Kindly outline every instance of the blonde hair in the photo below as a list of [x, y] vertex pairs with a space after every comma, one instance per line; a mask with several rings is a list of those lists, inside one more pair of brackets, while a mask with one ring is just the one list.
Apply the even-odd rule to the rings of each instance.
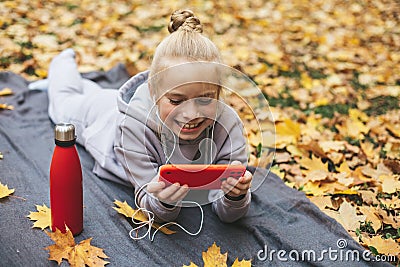
[[[188, 62], [203, 61], [220, 63], [221, 61], [218, 49], [213, 42], [202, 34], [203, 28], [199, 20], [191, 10], [178, 10], [172, 13], [168, 27], [168, 29], [171, 34], [164, 39], [157, 47], [151, 64], [149, 76], [151, 77], [169, 67], [170, 62], [174, 60], [186, 61]], [[157, 90], [156, 81], [158, 79], [149, 79], [149, 85], [155, 90]]]

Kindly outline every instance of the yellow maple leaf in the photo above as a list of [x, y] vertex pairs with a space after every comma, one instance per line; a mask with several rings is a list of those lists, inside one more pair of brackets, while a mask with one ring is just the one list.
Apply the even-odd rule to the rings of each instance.
[[321, 188], [320, 186], [320, 182], [316, 182], [308, 181], [303, 187], [303, 189], [302, 189], [306, 194], [316, 196], [322, 196], [325, 194], [326, 190], [326, 188]]
[[395, 136], [399, 138], [400, 138], [400, 126], [398, 124], [394, 124], [386, 123], [385, 126], [388, 131], [389, 131]]
[[344, 161], [339, 167], [338, 169], [337, 169], [339, 173], [345, 173], [347, 178], [349, 176], [352, 174], [352, 171], [349, 166], [347, 162], [348, 161]]
[[276, 165], [270, 168], [271, 172], [275, 174], [282, 179], [283, 179], [285, 175], [285, 171], [281, 170], [278, 165]]
[[286, 145], [293, 144], [297, 143], [297, 141], [301, 134], [300, 124], [291, 120], [292, 119], [285, 119], [284, 121], [277, 124], [276, 127], [276, 135], [277, 133], [276, 140], [277, 146], [278, 148], [278, 144], [285, 143]]
[[27, 217], [31, 219], [29, 220], [35, 221], [34, 226], [33, 224], [32, 228], [38, 227], [36, 228], [41, 228], [42, 230], [50, 226], [51, 224], [51, 210], [44, 204], [43, 206], [37, 205], [36, 206], [37, 212], [30, 212], [30, 213]]
[[63, 233], [58, 229], [54, 232], [45, 231], [48, 236], [56, 243], [45, 248], [45, 249], [49, 251], [49, 260], [57, 261], [60, 266], [63, 259], [67, 260], [71, 266], [87, 266], [92, 267], [104, 266], [110, 262], [103, 260], [109, 257], [103, 252], [103, 250], [90, 244], [92, 238], [87, 239], [82, 241], [78, 244], [76, 244], [71, 231], [66, 227], [67, 231]]
[[381, 175], [379, 178], [383, 180], [382, 185], [382, 192], [391, 194], [396, 192], [396, 191], [400, 190], [400, 183], [399, 179], [396, 179], [394, 175]]
[[7, 88], [2, 88], [4, 89], [0, 90], [0, 96], [3, 96], [12, 95], [13, 93], [12, 89], [5, 87]]
[[3, 185], [0, 181], [0, 199], [11, 195], [13, 192], [14, 194], [15, 189], [9, 189], [7, 185]]
[[319, 207], [320, 210], [324, 210], [326, 207], [331, 208], [333, 208], [332, 203], [331, 196], [311, 196], [307, 198], [314, 204]]
[[0, 103], [0, 109], [4, 109], [13, 110], [14, 108], [14, 106], [6, 104], [4, 104]]
[[372, 228], [374, 229], [375, 233], [382, 227], [382, 222], [379, 216], [377, 215], [376, 208], [371, 206], [362, 206], [361, 205], [360, 210], [363, 215], [366, 215], [366, 221], [370, 221], [372, 224]]
[[244, 259], [240, 261], [238, 259], [237, 257], [232, 266], [233, 267], [251, 267], [251, 260], [244, 260]]
[[[114, 204], [118, 207], [113, 207], [117, 212], [131, 219], [134, 214], [134, 219], [140, 221], [144, 222], [148, 220], [147, 216], [141, 211], [136, 212], [136, 210], [131, 207], [126, 201], [122, 202], [115, 199]], [[166, 234], [172, 234], [176, 232], [171, 230], [166, 227], [163, 227], [158, 230]], [[157, 223], [153, 223], [152, 226], [153, 228], [157, 229], [161, 226]]]
[[227, 266], [226, 262], [227, 260], [227, 251], [225, 254], [221, 254], [220, 249], [220, 247], [216, 246], [215, 241], [212, 246], [208, 248], [207, 252], [203, 252], [202, 255], [203, 260], [204, 264], [204, 267], [217, 267], [215, 266], [221, 267], [225, 267]]
[[356, 208], [352, 206], [349, 202], [344, 201], [341, 205], [338, 211], [326, 211], [325, 213], [327, 214], [338, 221], [346, 230], [355, 231], [360, 226], [360, 222], [364, 222], [365, 221], [367, 216], [365, 215], [357, 215], [356, 210]]
[[[214, 242], [212, 246], [210, 246], [206, 252], [202, 252], [202, 256], [204, 267], [227, 267], [227, 252], [223, 254], [221, 254], [220, 247], [217, 246], [215, 242]], [[244, 260], [244, 259], [240, 261], [236, 258], [232, 266], [233, 267], [251, 267], [251, 260]], [[183, 265], [183, 267], [197, 267], [197, 265], [190, 261], [190, 265]]]
[[307, 174], [312, 171], [318, 170], [322, 170], [328, 172], [329, 172], [328, 167], [328, 163], [323, 163], [320, 158], [314, 158], [312, 154], [311, 159], [307, 157], [303, 157], [299, 160], [300, 166], [305, 168], [308, 170], [302, 171], [306, 174]]
[[391, 239], [384, 239], [380, 236], [374, 236], [371, 238], [366, 238], [364, 242], [369, 246], [373, 246], [379, 253], [387, 255], [392, 255], [399, 256], [400, 254], [400, 246], [395, 240]]

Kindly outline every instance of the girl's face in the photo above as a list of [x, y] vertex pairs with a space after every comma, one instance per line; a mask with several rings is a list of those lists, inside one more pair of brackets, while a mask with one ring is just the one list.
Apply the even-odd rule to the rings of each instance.
[[163, 62], [169, 67], [164, 69], [157, 77], [156, 90], [152, 91], [157, 98], [156, 102], [161, 121], [181, 139], [186, 140], [194, 140], [209, 126], [215, 121], [220, 87], [218, 70], [215, 64], [204, 62], [186, 62], [181, 59], [176, 59]]
[[157, 103], [161, 120], [181, 139], [186, 140], [194, 140], [209, 126], [214, 122], [216, 115], [218, 92], [218, 86], [213, 84], [198, 82], [189, 83], [178, 86], [173, 89], [168, 91], [158, 99]]

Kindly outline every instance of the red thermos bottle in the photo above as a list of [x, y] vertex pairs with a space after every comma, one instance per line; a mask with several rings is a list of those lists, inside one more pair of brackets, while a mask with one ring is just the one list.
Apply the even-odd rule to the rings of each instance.
[[73, 235], [79, 234], [83, 228], [83, 198], [82, 173], [80, 161], [75, 145], [75, 129], [74, 125], [67, 123], [60, 123], [55, 126], [55, 147], [50, 168], [50, 195], [51, 217], [51, 227], [53, 232], [57, 228], [65, 233], [65, 225], [70, 229]]

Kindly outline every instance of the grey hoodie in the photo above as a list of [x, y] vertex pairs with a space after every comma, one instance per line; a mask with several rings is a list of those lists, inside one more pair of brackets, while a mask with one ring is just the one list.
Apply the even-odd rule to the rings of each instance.
[[[103, 168], [102, 164], [96, 164], [95, 169], [98, 175], [111, 177], [113, 173], [134, 186], [139, 205], [154, 213], [156, 221], [174, 221], [179, 214], [181, 207], [176, 206], [169, 208], [144, 190], [138, 190], [144, 185], [149, 182], [157, 175], [159, 167], [167, 163], [167, 158], [174, 163], [191, 163], [186, 159], [193, 159], [198, 152], [201, 141], [207, 136], [204, 131], [197, 139], [189, 141], [181, 140], [171, 140], [169, 135], [161, 142], [160, 129], [161, 121], [157, 118], [154, 106], [154, 102], [151, 98], [147, 83], [148, 71], [135, 75], [119, 89], [118, 98], [117, 132], [114, 143], [114, 150], [116, 157], [115, 165], [109, 164], [107, 168]], [[216, 122], [212, 128], [212, 138], [214, 143], [213, 164], [228, 164], [235, 159], [246, 165], [246, 144], [243, 135], [243, 126], [238, 116], [232, 109], [225, 106], [218, 116]], [[220, 190], [206, 191], [214, 211], [223, 222], [233, 222], [246, 214], [250, 203], [251, 195], [249, 191], [243, 199], [235, 201], [227, 199]], [[178, 141], [180, 153], [166, 154], [165, 143]], [[121, 165], [125, 171], [125, 176], [121, 175]]]

